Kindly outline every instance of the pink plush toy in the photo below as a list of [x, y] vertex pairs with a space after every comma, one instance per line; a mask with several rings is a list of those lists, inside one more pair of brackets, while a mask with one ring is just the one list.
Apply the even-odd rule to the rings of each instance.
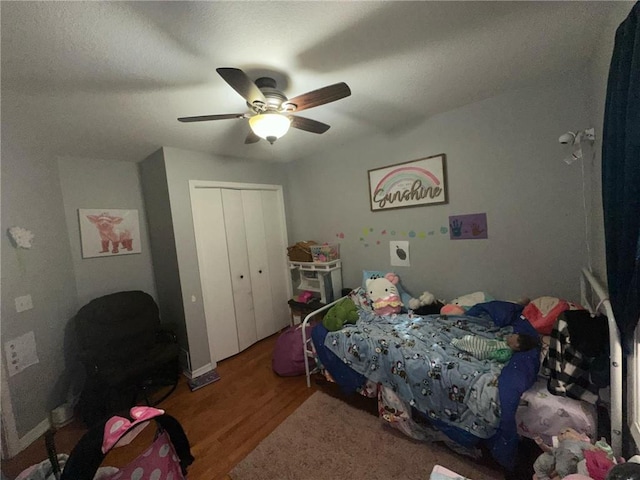
[[444, 315], [464, 315], [465, 311], [464, 308], [458, 305], [454, 304], [449, 304], [445, 305], [441, 308], [440, 313]]
[[393, 273], [387, 273], [385, 277], [366, 280], [367, 295], [371, 301], [374, 312], [379, 315], [388, 315], [400, 312], [403, 305], [396, 286], [399, 282], [399, 277]]
[[313, 292], [309, 291], [303, 291], [302, 293], [298, 295], [296, 300], [300, 303], [309, 303], [313, 298]]

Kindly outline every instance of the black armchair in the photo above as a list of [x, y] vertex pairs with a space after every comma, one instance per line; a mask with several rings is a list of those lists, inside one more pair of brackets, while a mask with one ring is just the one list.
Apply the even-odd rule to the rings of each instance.
[[161, 325], [158, 307], [151, 296], [141, 291], [124, 291], [96, 298], [80, 309], [75, 318], [80, 357], [86, 371], [86, 379], [79, 403], [80, 414], [87, 425], [92, 425], [119, 411], [138, 404], [141, 395], [148, 405], [157, 405], [175, 390], [179, 377], [179, 347], [174, 333]]

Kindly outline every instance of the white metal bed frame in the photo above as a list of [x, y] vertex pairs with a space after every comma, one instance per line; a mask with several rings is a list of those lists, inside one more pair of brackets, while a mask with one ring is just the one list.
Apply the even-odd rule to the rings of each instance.
[[619, 330], [616, 323], [611, 304], [608, 297], [608, 293], [598, 280], [587, 268], [583, 268], [580, 275], [581, 298], [582, 305], [589, 310], [592, 314], [601, 313], [607, 317], [609, 330], [610, 364], [610, 406], [609, 411], [611, 427], [611, 446], [616, 457], [622, 456], [622, 404], [623, 398], [622, 377], [622, 366], [623, 362], [621, 340]]
[[307, 386], [309, 389], [311, 385], [310, 376], [318, 369], [310, 370], [309, 358], [313, 358], [314, 354], [311, 345], [311, 339], [306, 337], [306, 328], [311, 319], [320, 313], [327, 310], [345, 298], [346, 296], [340, 298], [308, 314], [304, 319], [301, 330], [302, 330], [303, 348], [305, 364], [305, 369]]
[[[614, 455], [618, 457], [622, 454], [622, 351], [620, 335], [608, 296], [607, 292], [596, 278], [587, 268], [583, 268], [580, 277], [581, 301], [583, 306], [593, 314], [600, 312], [608, 318], [610, 355], [610, 401], [611, 445]], [[306, 329], [311, 319], [320, 313], [327, 310], [346, 297], [342, 297], [305, 316], [302, 326], [302, 334], [307, 387], [311, 386], [310, 376], [315, 370], [310, 368], [309, 359], [313, 357], [313, 353], [311, 345], [311, 339], [306, 337]]]

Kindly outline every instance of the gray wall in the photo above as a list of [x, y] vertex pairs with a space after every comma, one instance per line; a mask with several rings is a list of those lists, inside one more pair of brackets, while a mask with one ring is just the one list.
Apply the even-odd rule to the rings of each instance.
[[[158, 303], [163, 321], [174, 324], [180, 345], [184, 351], [188, 351], [188, 345], [177, 258], [176, 246], [166, 173], [163, 152], [161, 148], [155, 152], [139, 164], [142, 188], [149, 227], [150, 244], [152, 253], [155, 279], [158, 296]], [[187, 360], [183, 358], [183, 367], [188, 369]]]
[[[29, 367], [12, 377], [7, 377], [18, 436], [23, 437], [47, 418], [50, 410], [65, 401], [69, 387], [73, 363], [74, 347], [68, 343], [67, 325], [77, 308], [75, 282], [56, 161], [43, 153], [24, 150], [22, 132], [12, 131], [9, 127], [11, 116], [5, 115], [4, 106], [9, 97], [3, 93], [1, 196], [1, 310], [2, 364], [5, 365], [4, 343], [30, 331], [34, 332], [39, 363]], [[15, 249], [8, 240], [7, 229], [13, 226], [20, 226], [30, 230], [35, 236], [31, 250]], [[31, 294], [34, 308], [20, 313], [16, 313], [14, 298], [27, 294]]]
[[[165, 147], [163, 151], [166, 175], [171, 208], [170, 214], [172, 218], [181, 288], [185, 323], [188, 338], [191, 369], [196, 370], [210, 363], [211, 358], [208, 346], [199, 272], [193, 225], [189, 187], [189, 180], [201, 180], [286, 185], [285, 164], [253, 162], [217, 157], [201, 153]], [[144, 168], [148, 168], [147, 161], [161, 161], [156, 158], [146, 160]], [[195, 303], [190, 299], [195, 296]]]
[[[578, 299], [578, 270], [585, 262], [585, 237], [580, 164], [567, 165], [561, 160], [566, 153], [558, 141], [559, 134], [588, 123], [581, 79], [558, 79], [547, 84], [508, 93], [426, 119], [411, 131], [393, 137], [384, 135], [356, 141], [343, 149], [292, 164], [290, 170], [290, 217], [293, 227], [290, 240], [338, 241], [341, 245], [344, 284], [351, 287], [361, 284], [362, 269], [395, 270], [408, 290], [415, 295], [427, 290], [446, 300], [481, 289], [502, 300], [551, 295]], [[374, 212], [370, 212], [367, 170], [441, 153], [447, 154], [448, 204]], [[485, 240], [452, 240], [439, 229], [448, 226], [448, 215], [487, 213], [489, 238]], [[392, 239], [410, 240], [411, 267], [390, 267], [388, 242]], [[408, 239], [407, 231], [426, 232], [425, 238]]]
[[[86, 159], [64, 157], [58, 159], [59, 174], [73, 263], [79, 305], [83, 305], [100, 296], [124, 290], [142, 290], [156, 298], [151, 252], [149, 247], [146, 216], [142, 198], [137, 163]], [[79, 228], [78, 209], [138, 209], [140, 228], [141, 253], [95, 258], [82, 259]]]

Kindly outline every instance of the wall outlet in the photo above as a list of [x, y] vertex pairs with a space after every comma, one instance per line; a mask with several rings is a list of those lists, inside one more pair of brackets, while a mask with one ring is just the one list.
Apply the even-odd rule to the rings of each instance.
[[31, 295], [27, 295], [15, 298], [15, 300], [16, 312], [20, 313], [21, 312], [32, 309], [33, 307], [32, 299]]

